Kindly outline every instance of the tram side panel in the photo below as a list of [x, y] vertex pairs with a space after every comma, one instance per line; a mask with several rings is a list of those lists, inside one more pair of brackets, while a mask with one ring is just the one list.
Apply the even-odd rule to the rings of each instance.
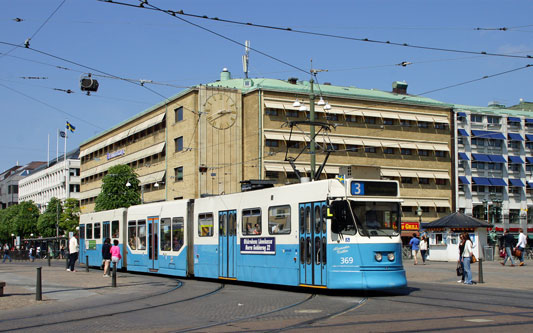
[[194, 204], [193, 223], [193, 250], [192, 257], [194, 268], [194, 277], [213, 278], [215, 279], [219, 277], [219, 249], [218, 232], [215, 226], [215, 222], [218, 222], [218, 215], [216, 215], [216, 201], [220, 198], [208, 198], [196, 199]]
[[187, 268], [187, 200], [156, 203], [129, 207], [127, 221], [128, 225], [127, 244], [128, 270], [135, 271], [180, 276], [187, 276]]

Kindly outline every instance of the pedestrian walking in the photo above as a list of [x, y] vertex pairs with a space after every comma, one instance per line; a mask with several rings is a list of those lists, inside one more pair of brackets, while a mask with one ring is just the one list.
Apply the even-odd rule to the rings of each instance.
[[69, 241], [69, 268], [67, 268], [67, 271], [76, 272], [75, 267], [75, 263], [78, 257], [79, 245], [78, 246], [77, 234], [73, 234]]
[[111, 259], [113, 263], [118, 263], [122, 257], [121, 256], [120, 251], [120, 247], [117, 245], [119, 244], [118, 240], [114, 240], [113, 242], [113, 246], [112, 246], [110, 251], [111, 253]]
[[3, 247], [3, 259], [2, 263], [5, 263], [6, 259], [9, 259], [9, 262], [12, 262], [12, 259], [10, 255], [10, 247], [6, 242]]
[[463, 258], [462, 258], [464, 269], [466, 281], [465, 280], [464, 284], [471, 285], [473, 284], [472, 280], [471, 263], [473, 252], [472, 248], [473, 244], [469, 237], [468, 233], [464, 232], [463, 235], [464, 241], [465, 239], [464, 249], [462, 253]]
[[459, 260], [458, 264], [460, 265], [462, 274], [461, 275], [461, 280], [456, 281], [459, 283], [464, 283], [465, 281], [465, 273], [463, 259], [463, 253], [465, 245], [465, 240], [463, 234], [460, 234], [459, 253]]
[[104, 266], [104, 272], [103, 276], [106, 277], [110, 277], [110, 271], [111, 253], [111, 249], [112, 247], [110, 238], [106, 238], [103, 245], [102, 250], [102, 255]]
[[60, 252], [60, 259], [63, 259], [64, 258], [65, 248], [64, 250], [64, 245], [61, 245]]
[[514, 267], [514, 262], [512, 256], [512, 250], [514, 243], [514, 237], [509, 233], [509, 229], [504, 231], [503, 239], [503, 243], [505, 248], [506, 256], [503, 262], [501, 262], [501, 265], [505, 266], [505, 262], [506, 263], [509, 258], [511, 262], [511, 266]]
[[409, 244], [411, 246], [412, 254], [414, 258], [414, 265], [416, 265], [418, 264], [417, 257], [420, 247], [419, 249], [420, 240], [417, 238], [417, 234], [415, 233], [414, 232]]
[[522, 228], [520, 228], [519, 231], [519, 235], [517, 244], [515, 250], [519, 250], [521, 252], [519, 257], [518, 257], [520, 261], [520, 266], [524, 266], [524, 254], [527, 243], [527, 240]]
[[423, 235], [420, 240], [420, 245], [419, 243], [420, 251], [423, 263], [425, 265], [426, 258], [428, 250], [429, 245], [428, 244], [428, 240], [426, 236], [424, 235]]
[[29, 260], [32, 262], [34, 262], [35, 258], [35, 249], [34, 247], [30, 247], [29, 252]]

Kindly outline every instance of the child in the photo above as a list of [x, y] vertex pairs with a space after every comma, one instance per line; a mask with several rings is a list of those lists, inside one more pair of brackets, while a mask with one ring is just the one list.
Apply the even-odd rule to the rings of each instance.
[[113, 263], [118, 263], [121, 258], [120, 249], [118, 245], [119, 244], [118, 240], [114, 240], [113, 243], [114, 244], [111, 248], [111, 259]]

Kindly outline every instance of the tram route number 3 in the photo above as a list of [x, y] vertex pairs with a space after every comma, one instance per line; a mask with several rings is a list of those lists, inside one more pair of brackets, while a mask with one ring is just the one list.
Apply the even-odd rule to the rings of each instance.
[[340, 258], [341, 264], [353, 264], [354, 260], [353, 257], [342, 257]]
[[354, 195], [365, 195], [365, 184], [362, 182], [357, 182], [353, 181], [352, 183], [351, 181], [351, 194]]

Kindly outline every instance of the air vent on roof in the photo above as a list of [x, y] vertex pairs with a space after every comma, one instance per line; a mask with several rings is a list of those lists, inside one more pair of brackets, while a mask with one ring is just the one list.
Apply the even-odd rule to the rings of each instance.
[[297, 84], [298, 78], [290, 77], [287, 81], [292, 84]]
[[396, 81], [392, 83], [393, 93], [402, 94], [407, 94], [407, 90], [408, 84], [405, 82]]
[[331, 82], [324, 82], [323, 85], [326, 85], [331, 86]]
[[502, 104], [496, 101], [492, 101], [488, 103], [488, 107], [493, 108], [505, 108], [505, 105]]

